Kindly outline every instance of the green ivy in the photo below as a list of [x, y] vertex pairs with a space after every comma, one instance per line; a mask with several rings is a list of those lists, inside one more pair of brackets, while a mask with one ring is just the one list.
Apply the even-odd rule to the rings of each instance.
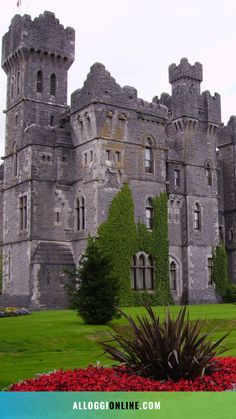
[[[102, 249], [111, 259], [114, 267], [114, 271], [120, 282], [120, 293], [119, 297], [120, 305], [142, 305], [146, 301], [156, 305], [172, 304], [173, 300], [171, 295], [169, 283], [168, 225], [167, 220], [167, 193], [162, 193], [157, 197], [153, 199], [154, 216], [153, 219], [153, 230], [149, 231], [144, 224], [138, 223], [136, 227], [134, 216], [134, 205], [131, 190], [126, 183], [112, 201], [109, 211], [107, 221], [100, 225], [98, 230], [99, 238], [99, 245]], [[156, 268], [155, 275], [154, 292], [140, 291], [131, 290], [130, 269], [131, 257], [139, 251], [142, 251], [150, 255], [154, 258]]]
[[129, 305], [130, 283], [130, 261], [132, 256], [135, 252], [136, 247], [137, 235], [134, 219], [134, 205], [130, 188], [126, 183], [116, 196], [112, 200], [110, 207], [107, 221], [100, 225], [98, 230], [99, 238], [99, 244], [104, 252], [111, 258], [116, 276], [119, 278], [120, 282], [119, 300], [121, 305]]

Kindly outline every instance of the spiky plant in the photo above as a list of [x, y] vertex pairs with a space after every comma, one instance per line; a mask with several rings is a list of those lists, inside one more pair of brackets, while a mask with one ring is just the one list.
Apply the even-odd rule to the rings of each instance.
[[125, 317], [129, 324], [129, 328], [132, 333], [128, 336], [117, 334], [112, 336], [112, 340], [102, 343], [102, 347], [112, 360], [118, 361], [126, 366], [129, 371], [138, 375], [151, 378], [158, 380], [163, 379], [170, 379], [177, 381], [183, 378], [192, 380], [199, 376], [203, 375], [205, 371], [209, 372], [215, 368], [215, 363], [213, 359], [215, 355], [223, 352], [227, 349], [220, 347], [221, 342], [228, 336], [229, 332], [213, 343], [208, 340], [209, 333], [201, 333], [202, 322], [199, 320], [192, 322], [189, 321], [189, 313], [186, 313], [186, 307], [182, 307], [175, 319], [171, 317], [169, 309], [166, 311], [163, 323], [162, 324], [158, 315], [157, 317], [149, 305], [145, 305], [147, 311], [150, 317], [144, 316], [138, 317], [136, 322], [128, 315], [121, 311], [121, 314]]

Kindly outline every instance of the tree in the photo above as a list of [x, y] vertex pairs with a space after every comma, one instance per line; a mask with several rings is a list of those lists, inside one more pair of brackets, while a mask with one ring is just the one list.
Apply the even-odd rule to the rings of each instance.
[[103, 254], [101, 249], [97, 246], [97, 239], [89, 238], [86, 251], [81, 261], [80, 266], [74, 273], [70, 273], [69, 275], [72, 279], [72, 283], [66, 286], [69, 295], [71, 296], [72, 302], [71, 308], [76, 309], [79, 314], [87, 324], [104, 324], [111, 320], [117, 313], [118, 297], [118, 281], [113, 272], [113, 267], [109, 258]]
[[229, 284], [228, 273], [228, 266], [227, 255], [224, 244], [222, 241], [219, 246], [214, 249], [213, 254], [213, 273], [212, 271], [213, 281], [215, 282], [217, 290], [222, 297], [225, 298]]

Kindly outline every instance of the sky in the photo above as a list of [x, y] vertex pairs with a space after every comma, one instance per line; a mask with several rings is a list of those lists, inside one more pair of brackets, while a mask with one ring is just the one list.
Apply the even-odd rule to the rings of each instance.
[[[0, 0], [1, 10], [0, 19], [1, 37], [7, 31], [12, 17], [16, 14], [30, 14], [33, 18], [47, 10], [54, 12], [56, 16], [65, 27], [70, 26], [74, 27], [76, 31], [76, 42], [75, 61], [69, 72], [68, 105], [70, 101], [70, 96], [73, 91], [82, 86], [92, 64], [96, 62], [101, 62], [121, 86], [127, 85], [135, 87], [138, 91], [138, 96], [145, 100], [151, 101], [154, 96], [160, 96], [162, 92], [170, 92], [170, 86], [168, 82], [168, 66], [172, 63], [178, 63], [182, 57], [187, 57], [191, 65], [198, 61], [203, 64], [203, 74], [202, 91], [209, 90], [213, 95], [215, 91], [221, 95], [222, 113], [222, 122], [227, 123], [231, 114], [236, 114], [236, 1], [230, 0], [97, 0], [21, 0], [21, 7], [17, 8], [17, 0]], [[6, 100], [6, 76], [2, 69], [0, 75], [0, 108], [4, 111]], [[0, 111], [0, 156], [4, 156], [5, 115]]]

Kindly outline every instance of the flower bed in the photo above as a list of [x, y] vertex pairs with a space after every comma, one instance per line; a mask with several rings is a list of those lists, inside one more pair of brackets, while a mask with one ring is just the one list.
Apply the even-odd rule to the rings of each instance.
[[0, 318], [13, 317], [17, 316], [26, 315], [30, 314], [29, 310], [25, 308], [18, 308], [12, 307], [8, 307], [6, 308], [0, 308]]
[[131, 374], [128, 373], [125, 367], [121, 366], [113, 368], [96, 367], [90, 366], [85, 369], [66, 370], [68, 371], [59, 370], [48, 374], [39, 375], [37, 378], [27, 380], [10, 386], [9, 391], [102, 391], [193, 391], [224, 391], [233, 389], [233, 383], [236, 383], [236, 358], [232, 357], [216, 358], [216, 364], [219, 369], [210, 375], [206, 375], [202, 378], [198, 378], [192, 381], [188, 380], [182, 380], [175, 382], [169, 380], [164, 382], [156, 381]]

